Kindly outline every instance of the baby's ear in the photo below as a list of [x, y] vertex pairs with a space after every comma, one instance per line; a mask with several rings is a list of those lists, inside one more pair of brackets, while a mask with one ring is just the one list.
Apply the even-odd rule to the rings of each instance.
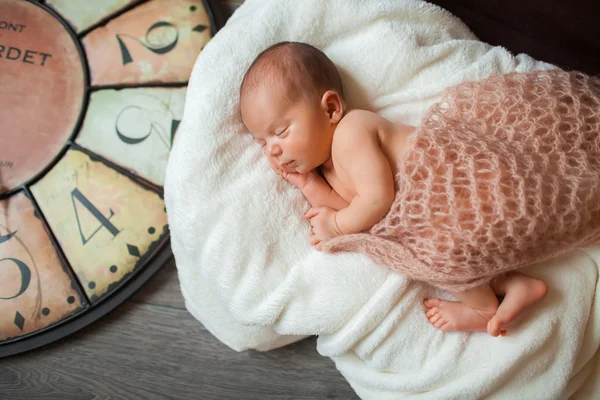
[[331, 123], [338, 123], [341, 119], [343, 115], [343, 102], [340, 96], [336, 91], [332, 90], [328, 90], [322, 95], [321, 105], [327, 114], [329, 118]]

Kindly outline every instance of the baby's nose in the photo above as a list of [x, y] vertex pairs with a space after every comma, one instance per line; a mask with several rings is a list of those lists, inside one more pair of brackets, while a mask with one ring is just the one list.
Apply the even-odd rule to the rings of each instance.
[[268, 146], [268, 151], [271, 156], [276, 156], [281, 154], [282, 153], [281, 148], [279, 145], [275, 144], [273, 145]]

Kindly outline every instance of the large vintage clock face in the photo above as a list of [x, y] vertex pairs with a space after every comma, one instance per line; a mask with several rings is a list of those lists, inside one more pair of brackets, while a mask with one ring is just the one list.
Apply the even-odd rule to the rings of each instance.
[[165, 168], [175, 133], [182, 116], [187, 84], [195, 59], [217, 29], [212, 2], [199, 0], [96, 0], [92, 1], [48, 0], [44, 1], [0, 0], [0, 355], [13, 354], [61, 337], [94, 320], [127, 297], [164, 262], [169, 234], [162, 192]]

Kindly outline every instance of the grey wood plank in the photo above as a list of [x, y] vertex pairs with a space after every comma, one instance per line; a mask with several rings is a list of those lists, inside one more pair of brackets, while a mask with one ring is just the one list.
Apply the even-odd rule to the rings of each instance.
[[160, 305], [183, 309], [185, 308], [184, 300], [181, 294], [174, 258], [172, 256], [167, 263], [135, 294], [131, 297], [130, 301], [141, 302], [148, 304]]
[[280, 349], [265, 353], [253, 352], [237, 353], [219, 342], [184, 310], [135, 302], [128, 302], [91, 326], [61, 341], [31, 352], [4, 359], [0, 364], [0, 399], [12, 399], [203, 399], [357, 399], [350, 387], [335, 368], [332, 361], [316, 353], [314, 338]]

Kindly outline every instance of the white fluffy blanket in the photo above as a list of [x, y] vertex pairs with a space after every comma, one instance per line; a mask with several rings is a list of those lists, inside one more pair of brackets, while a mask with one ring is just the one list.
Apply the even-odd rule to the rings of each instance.
[[438, 7], [416, 0], [247, 0], [203, 51], [196, 64], [189, 85], [184, 117], [169, 160], [166, 176], [165, 197], [181, 287], [189, 311], [219, 339], [235, 350], [267, 350], [316, 334], [319, 353], [332, 359], [360, 397], [367, 399], [428, 398], [567, 398], [578, 390], [586, 395], [600, 394], [591, 378], [600, 337], [599, 311], [595, 305], [600, 252], [580, 251], [526, 271], [545, 280], [551, 288], [548, 296], [503, 338], [493, 338], [483, 333], [443, 333], [431, 327], [423, 313], [422, 299], [436, 292], [389, 271], [358, 254], [333, 255], [315, 252], [308, 243], [309, 227], [302, 217], [308, 206], [302, 195], [270, 170], [269, 165], [244, 128], [239, 116], [238, 91], [243, 73], [260, 50], [283, 39], [308, 42], [324, 50], [340, 69], [350, 106], [371, 109], [394, 121], [415, 125], [446, 87], [468, 80], [482, 79], [490, 74], [552, 67], [524, 55], [513, 56], [506, 50], [479, 42], [461, 22]]

